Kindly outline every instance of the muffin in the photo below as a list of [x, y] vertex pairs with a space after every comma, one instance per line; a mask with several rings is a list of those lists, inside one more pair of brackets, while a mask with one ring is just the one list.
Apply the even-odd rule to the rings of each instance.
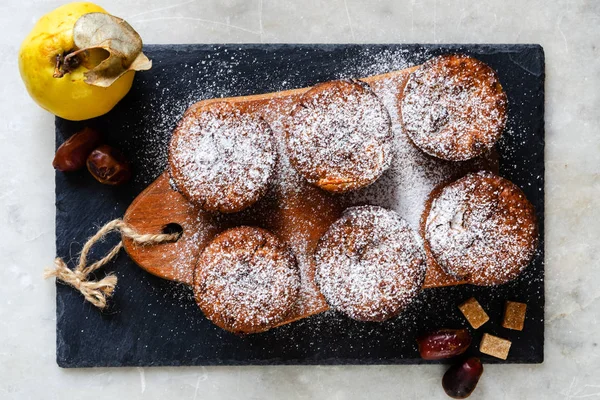
[[294, 256], [286, 244], [271, 233], [263, 229], [245, 226], [230, 229], [215, 237], [202, 253], [195, 268], [194, 292], [197, 303], [208, 319], [220, 327], [233, 333], [246, 334], [265, 331], [284, 321], [291, 312], [297, 299], [300, 285], [300, 277]]
[[361, 188], [373, 183], [390, 166], [392, 158], [392, 136], [390, 115], [384, 105], [366, 83], [356, 80], [339, 80], [318, 84], [303, 94], [293, 111], [285, 132], [287, 154], [293, 167], [309, 182], [325, 190], [332, 192], [344, 192]]
[[243, 112], [225, 102], [215, 102], [206, 104], [193, 106], [187, 110], [174, 132], [169, 149], [169, 164], [171, 177], [176, 187], [188, 200], [206, 211], [214, 211], [229, 213], [240, 211], [254, 204], [267, 190], [276, 162], [276, 150], [271, 129], [267, 123], [258, 117]]
[[425, 225], [424, 233], [428, 248], [435, 260], [447, 274], [476, 285], [486, 286], [503, 284], [517, 277], [529, 264], [534, 256], [537, 245], [538, 232], [534, 208], [519, 188], [510, 181], [486, 171], [481, 171], [476, 173], [472, 173], [435, 191], [423, 217]]
[[490, 150], [501, 136], [506, 123], [507, 98], [495, 72], [486, 64], [474, 58], [464, 55], [444, 55], [427, 61], [410, 75], [403, 92], [400, 105], [401, 121], [404, 130], [415, 145], [427, 154], [449, 161], [461, 161], [475, 158]]
[[316, 273], [316, 280], [322, 293], [332, 308], [360, 321], [383, 321], [400, 314], [420, 291], [425, 275], [425, 263], [421, 245], [417, 237], [407, 223], [394, 212], [377, 206], [360, 206], [347, 209], [341, 218], [334, 223], [320, 240], [315, 253]]

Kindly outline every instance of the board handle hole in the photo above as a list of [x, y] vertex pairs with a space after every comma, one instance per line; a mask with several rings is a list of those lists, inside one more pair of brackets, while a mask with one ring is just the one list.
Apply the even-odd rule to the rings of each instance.
[[183, 227], [180, 225], [176, 223], [169, 223], [163, 227], [162, 232], [164, 234], [173, 234], [177, 233], [180, 235], [179, 238], [180, 238], [182, 234], [183, 232]]

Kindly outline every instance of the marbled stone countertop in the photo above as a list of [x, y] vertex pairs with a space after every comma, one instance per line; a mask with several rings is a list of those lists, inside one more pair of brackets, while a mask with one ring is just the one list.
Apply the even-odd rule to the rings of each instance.
[[[546, 52], [546, 361], [540, 365], [489, 365], [472, 399], [588, 399], [600, 398], [600, 242], [600, 160], [600, 45], [600, 1], [590, 0], [477, 0], [448, 1], [436, 0], [379, 1], [337, 0], [324, 1], [258, 0], [134, 0], [130, 1], [104, 0], [99, 3], [112, 13], [127, 19], [148, 43], [288, 42], [377, 43], [540, 43]], [[54, 147], [54, 117], [37, 107], [27, 94], [18, 75], [17, 54], [20, 43], [39, 17], [62, 3], [58, 0], [4, 0], [1, 5], [0, 70], [1, 87], [0, 158], [3, 172], [0, 184], [0, 399], [281, 399], [446, 398], [440, 384], [443, 366], [244, 367], [142, 368], [62, 370], [55, 364], [55, 284], [41, 279], [42, 271], [54, 258], [54, 172], [51, 166]]]

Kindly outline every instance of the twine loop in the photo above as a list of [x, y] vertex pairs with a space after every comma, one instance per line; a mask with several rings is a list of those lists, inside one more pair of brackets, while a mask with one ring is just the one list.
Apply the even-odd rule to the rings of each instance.
[[102, 240], [112, 232], [120, 232], [122, 236], [131, 239], [135, 244], [146, 245], [157, 244], [176, 241], [182, 233], [140, 234], [130, 225], [120, 219], [112, 220], [97, 231], [83, 246], [77, 265], [74, 269], [70, 269], [62, 258], [58, 257], [54, 260], [54, 268], [46, 268], [44, 278], [54, 277], [58, 280], [73, 287], [81, 293], [88, 302], [101, 309], [106, 307], [108, 298], [112, 296], [117, 282], [117, 277], [111, 273], [99, 280], [90, 280], [88, 276], [114, 259], [123, 247], [123, 242], [119, 241], [104, 257], [88, 265], [88, 255], [93, 245]]

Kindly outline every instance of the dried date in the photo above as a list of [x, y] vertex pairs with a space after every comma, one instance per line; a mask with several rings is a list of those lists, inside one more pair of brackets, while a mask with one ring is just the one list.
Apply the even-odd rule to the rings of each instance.
[[131, 166], [120, 151], [107, 145], [104, 145], [94, 149], [87, 159], [87, 167], [92, 176], [101, 183], [111, 185], [119, 185], [128, 181], [131, 177]]
[[52, 164], [55, 169], [64, 172], [70, 172], [78, 170], [82, 168], [86, 165], [86, 161], [91, 152], [100, 145], [102, 139], [100, 133], [94, 129], [90, 128], [86, 128], [76, 133], [64, 142], [57, 150]]
[[422, 358], [428, 360], [436, 360], [448, 358], [464, 353], [470, 345], [472, 340], [468, 330], [464, 329], [442, 329], [420, 336], [417, 341], [419, 352]]
[[463, 399], [469, 397], [475, 388], [483, 372], [483, 366], [478, 358], [472, 357], [461, 363], [450, 367], [443, 377], [442, 381], [442, 385], [447, 395], [456, 399]]

